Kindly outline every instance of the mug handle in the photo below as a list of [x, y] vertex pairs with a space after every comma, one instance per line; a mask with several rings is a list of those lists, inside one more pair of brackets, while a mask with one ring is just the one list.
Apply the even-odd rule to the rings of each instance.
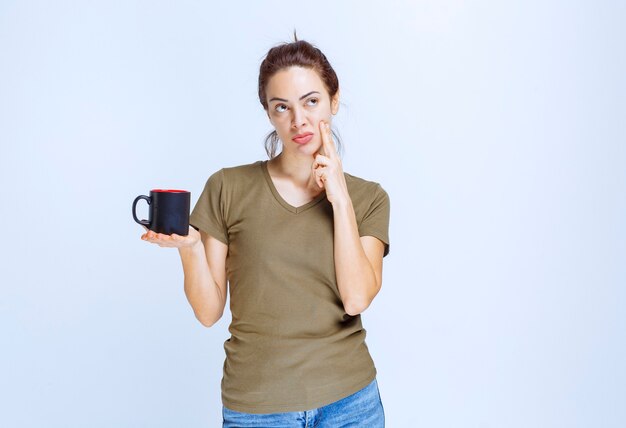
[[145, 199], [150, 206], [151, 202], [151, 198], [147, 196], [143, 195], [141, 195], [136, 198], [135, 199], [132, 206], [132, 212], [134, 220], [139, 224], [149, 227], [150, 223], [148, 220], [139, 220], [136, 215], [136, 206], [139, 200], [141, 199]]

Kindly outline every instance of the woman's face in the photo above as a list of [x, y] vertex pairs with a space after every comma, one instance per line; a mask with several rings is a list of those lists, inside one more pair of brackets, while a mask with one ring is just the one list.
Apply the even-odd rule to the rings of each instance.
[[[283, 151], [314, 156], [321, 150], [322, 142], [319, 126], [320, 120], [332, 124], [332, 116], [338, 112], [339, 90], [332, 101], [316, 70], [294, 66], [278, 72], [268, 81], [266, 89], [268, 108], [267, 114], [279, 137], [283, 144]], [[314, 134], [310, 140], [293, 140], [295, 136], [309, 133]]]

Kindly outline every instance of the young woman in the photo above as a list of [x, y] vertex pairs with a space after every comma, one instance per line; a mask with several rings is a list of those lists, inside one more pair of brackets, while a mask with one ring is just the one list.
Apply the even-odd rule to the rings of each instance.
[[[226, 355], [223, 371], [222, 394], [224, 427], [384, 427], [384, 414], [376, 379], [376, 369], [365, 342], [366, 331], [362, 326], [360, 314], [368, 307], [381, 288], [383, 257], [389, 253], [388, 225], [390, 205], [388, 195], [379, 184], [344, 172], [330, 126], [339, 106], [339, 88], [337, 76], [323, 53], [309, 43], [297, 40], [271, 48], [260, 66], [259, 99], [274, 129], [266, 139], [267, 160], [221, 169], [211, 174], [190, 216], [189, 236], [165, 235], [147, 231], [141, 238], [161, 247], [178, 247], [183, 266], [185, 293], [199, 321], [208, 328], [222, 317], [228, 290], [232, 320], [229, 329], [231, 336], [224, 344]], [[275, 155], [280, 142], [283, 150]]]

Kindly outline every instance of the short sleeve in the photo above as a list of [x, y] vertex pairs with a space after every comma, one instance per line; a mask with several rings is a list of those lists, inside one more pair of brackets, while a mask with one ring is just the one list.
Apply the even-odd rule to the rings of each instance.
[[360, 236], [373, 236], [381, 240], [385, 245], [383, 257], [389, 253], [389, 229], [390, 207], [390, 200], [386, 191], [378, 184], [377, 184], [372, 201], [358, 227]]
[[223, 192], [224, 178], [223, 168], [210, 176], [207, 180], [203, 190], [198, 199], [190, 215], [190, 225], [196, 229], [200, 229], [222, 242], [228, 245], [228, 233], [226, 223], [224, 217], [224, 196]]

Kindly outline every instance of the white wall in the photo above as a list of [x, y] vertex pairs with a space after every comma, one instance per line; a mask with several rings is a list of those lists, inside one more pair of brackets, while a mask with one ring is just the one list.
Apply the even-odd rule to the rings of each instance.
[[258, 66], [269, 47], [292, 38], [292, 31], [323, 49], [339, 75], [343, 99], [336, 122], [345, 143], [344, 170], [381, 183], [391, 196], [391, 253], [385, 260], [383, 290], [363, 316], [389, 427], [621, 427], [626, 425], [625, 267], [626, 243], [626, 94], [625, 5], [617, 1], [518, 1], [308, 2], [285, 2], [25, 1], [0, 1], [0, 220], [2, 239], [0, 263], [0, 425], [7, 427], [221, 427], [220, 383], [230, 312], [211, 330], [200, 326], [185, 298], [178, 253], [139, 240], [144, 230], [131, 219], [132, 199], [157, 187], [190, 189], [195, 202], [209, 174], [217, 169], [265, 158], [261, 138], [272, 129], [257, 99]]

